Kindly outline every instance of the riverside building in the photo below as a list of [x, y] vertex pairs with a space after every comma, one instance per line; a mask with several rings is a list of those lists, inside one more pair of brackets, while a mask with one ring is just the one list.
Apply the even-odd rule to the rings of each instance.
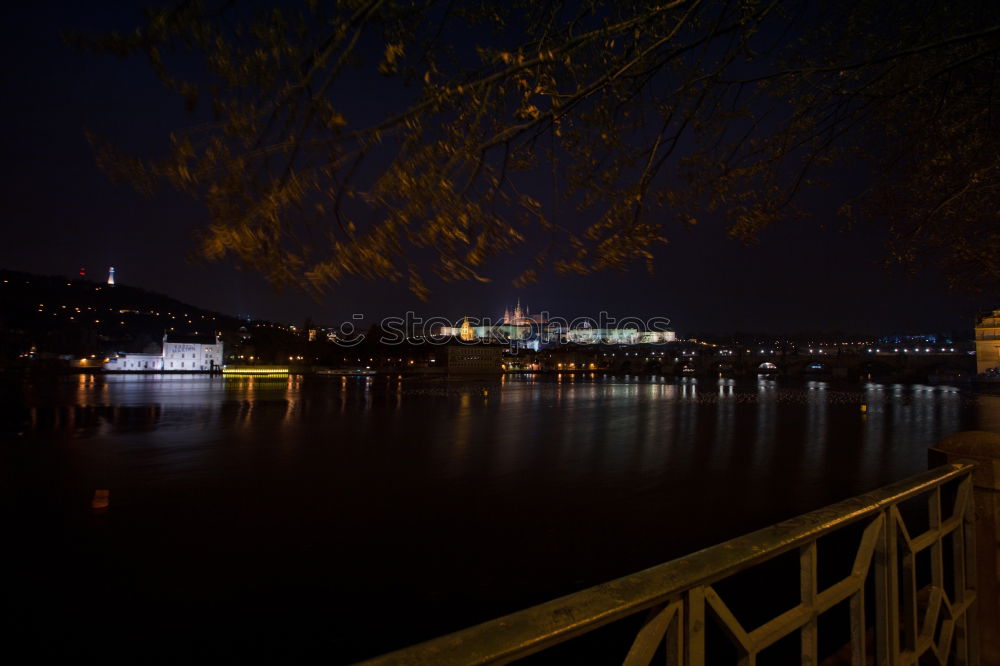
[[504, 347], [479, 343], [480, 344], [450, 344], [447, 349], [447, 374], [493, 374], [502, 372], [502, 354]]
[[122, 372], [165, 371], [190, 372], [211, 372], [221, 370], [223, 361], [223, 344], [217, 335], [213, 338], [205, 336], [185, 336], [181, 335], [169, 336], [165, 334], [163, 338], [162, 350], [160, 354], [141, 354], [121, 353], [104, 363], [104, 370]]
[[1000, 365], [1000, 310], [993, 310], [992, 312], [981, 317], [977, 322], [975, 328], [975, 345], [977, 374], [983, 374], [989, 372], [996, 372]]

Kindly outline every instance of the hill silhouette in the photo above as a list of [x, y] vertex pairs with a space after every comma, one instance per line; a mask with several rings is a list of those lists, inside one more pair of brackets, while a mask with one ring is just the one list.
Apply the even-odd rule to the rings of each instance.
[[252, 346], [259, 358], [270, 358], [294, 351], [301, 343], [301, 338], [285, 327], [271, 322], [249, 321], [194, 306], [162, 294], [127, 285], [110, 285], [84, 280], [0, 270], [0, 358], [6, 365], [28, 359], [63, 359], [105, 355], [117, 352], [158, 352], [164, 335], [221, 335], [228, 352]]

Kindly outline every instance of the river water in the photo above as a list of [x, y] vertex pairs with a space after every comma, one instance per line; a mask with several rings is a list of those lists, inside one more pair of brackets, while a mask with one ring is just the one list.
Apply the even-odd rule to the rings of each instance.
[[[1000, 398], [949, 386], [709, 381], [603, 376], [509, 377], [493, 382], [451, 382], [392, 377], [213, 378], [200, 376], [91, 376], [6, 378], [0, 385], [4, 401], [0, 479], [6, 519], [4, 604], [11, 636], [38, 657], [32, 662], [112, 663], [245, 662], [262, 658], [347, 664], [641, 569], [925, 470], [927, 448], [943, 436], [964, 429], [1000, 430]], [[96, 489], [109, 490], [109, 508], [95, 512], [90, 501]]]

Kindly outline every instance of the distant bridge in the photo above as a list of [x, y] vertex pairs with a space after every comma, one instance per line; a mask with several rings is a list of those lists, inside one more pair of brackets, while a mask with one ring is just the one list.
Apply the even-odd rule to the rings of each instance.
[[643, 368], [630, 364], [633, 371], [658, 368], [662, 373], [679, 375], [688, 374], [707, 376], [753, 376], [759, 374], [795, 377], [813, 376], [857, 380], [877, 380], [922, 381], [930, 379], [970, 379], [976, 375], [975, 357], [964, 351], [911, 351], [905, 352], [846, 352], [828, 351], [811, 353], [793, 352], [708, 353], [694, 352], [672, 358], [657, 359]]

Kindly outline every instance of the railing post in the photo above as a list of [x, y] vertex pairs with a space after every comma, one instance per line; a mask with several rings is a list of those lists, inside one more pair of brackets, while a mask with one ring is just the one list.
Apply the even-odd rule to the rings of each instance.
[[976, 462], [976, 467], [972, 476], [975, 519], [975, 538], [976, 600], [974, 606], [980, 642], [979, 656], [982, 664], [1000, 664], [1000, 599], [1000, 479], [1000, 434], [982, 431], [965, 431], [945, 438], [929, 450], [929, 461], [932, 467], [941, 464], [963, 461]]

